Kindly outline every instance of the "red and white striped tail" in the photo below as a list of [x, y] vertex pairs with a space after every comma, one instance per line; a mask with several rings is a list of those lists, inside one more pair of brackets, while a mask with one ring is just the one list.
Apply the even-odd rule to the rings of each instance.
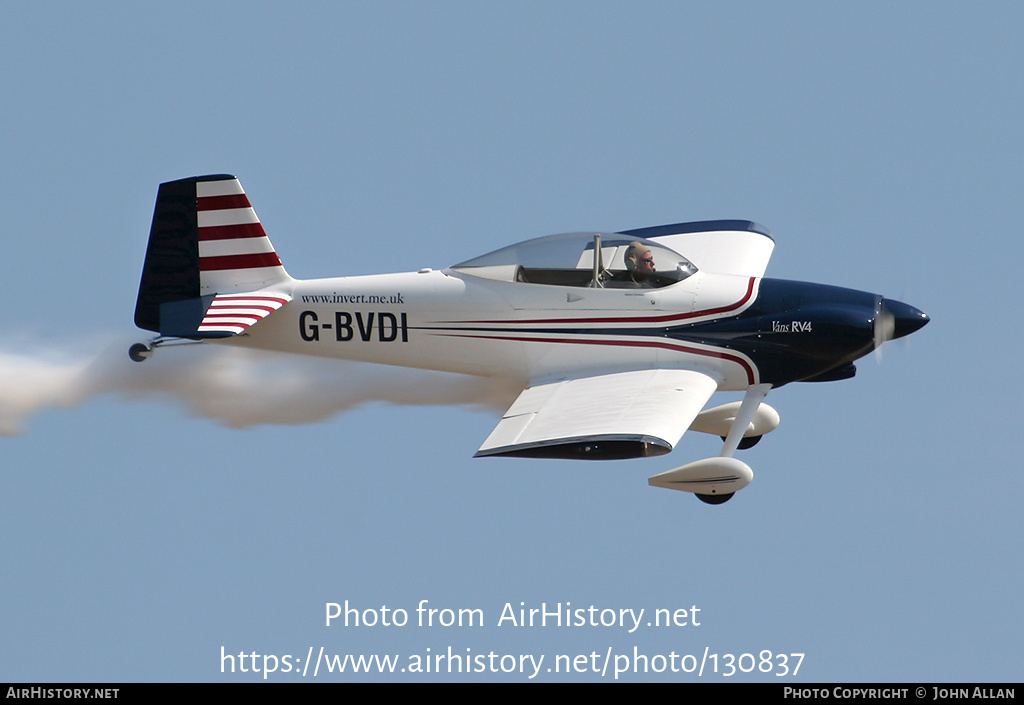
[[216, 180], [197, 180], [196, 185], [198, 240], [201, 294], [241, 292], [251, 292], [291, 280], [281, 262], [238, 180], [232, 176]]

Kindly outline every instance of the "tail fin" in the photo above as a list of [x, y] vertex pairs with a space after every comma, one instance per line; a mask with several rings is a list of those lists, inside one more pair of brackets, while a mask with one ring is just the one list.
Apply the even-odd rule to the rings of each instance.
[[[240, 328], [237, 324], [229, 330], [210, 328], [208, 311], [214, 299], [242, 293], [259, 292], [291, 281], [237, 179], [229, 175], [208, 175], [163, 183], [159, 189], [135, 313], [136, 326], [168, 336], [201, 338], [233, 335], [260, 319], [251, 320]], [[281, 300], [275, 309], [291, 298], [274, 292]]]

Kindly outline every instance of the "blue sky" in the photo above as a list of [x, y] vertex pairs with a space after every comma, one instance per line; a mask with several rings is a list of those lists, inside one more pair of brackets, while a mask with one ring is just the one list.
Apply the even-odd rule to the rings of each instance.
[[[0, 439], [0, 681], [259, 681], [263, 674], [221, 673], [221, 654], [393, 653], [404, 658], [438, 652], [546, 655], [545, 669], [558, 654], [806, 653], [796, 678], [764, 674], [628, 673], [624, 678], [670, 681], [1006, 681], [1021, 677], [1021, 489], [1016, 437], [1021, 393], [1013, 290], [1024, 253], [1018, 233], [1024, 117], [1022, 7], [1013, 3], [618, 3], [598, 2], [172, 3], [158, 6], [107, 2], [10, 4], [0, 28], [3, 229], [0, 371]], [[752, 485], [720, 508], [647, 486], [646, 477], [718, 451], [716, 440], [688, 434], [670, 457], [607, 464], [471, 458], [500, 417], [458, 379], [363, 366], [218, 357], [215, 350], [169, 350], [140, 367], [127, 362], [135, 298], [157, 184], [198, 173], [237, 173], [291, 275], [304, 278], [443, 267], [532, 236], [588, 229], [611, 231], [689, 220], [745, 217], [771, 228], [777, 244], [767, 275], [854, 287], [909, 301], [933, 317], [927, 328], [861, 363], [853, 381], [784, 387], [768, 396], [783, 425], [743, 457], [757, 475]], [[497, 626], [504, 604], [616, 609], [700, 608], [701, 626], [650, 628]], [[325, 603], [347, 601], [362, 608], [477, 608], [487, 621], [475, 628], [325, 627]], [[528, 680], [517, 673], [372, 676], [380, 679]], [[611, 675], [541, 672], [536, 680], [611, 680]], [[313, 680], [293, 673], [269, 674], [277, 682]]]

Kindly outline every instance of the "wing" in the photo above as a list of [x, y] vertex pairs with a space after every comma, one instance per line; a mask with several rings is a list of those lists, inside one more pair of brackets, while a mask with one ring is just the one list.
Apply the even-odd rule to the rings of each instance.
[[692, 370], [648, 369], [557, 381], [531, 386], [523, 391], [478, 451], [475, 457], [492, 456], [583, 459], [621, 459], [665, 454], [671, 450], [718, 387], [719, 381], [705, 373]]
[[683, 255], [701, 270], [761, 278], [763, 276], [774, 248], [774, 240], [768, 230], [753, 222], [741, 220], [720, 220], [676, 224], [623, 231], [627, 235], [658, 241]]

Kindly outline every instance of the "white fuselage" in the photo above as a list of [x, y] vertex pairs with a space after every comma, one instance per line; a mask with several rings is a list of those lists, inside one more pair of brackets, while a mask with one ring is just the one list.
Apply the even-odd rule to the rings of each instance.
[[648, 333], [677, 320], [697, 322], [736, 314], [756, 298], [758, 278], [700, 272], [681, 282], [659, 289], [588, 288], [544, 285], [490, 279], [453, 270], [417, 272], [292, 281], [291, 302], [241, 335], [222, 342], [257, 348], [483, 376], [501, 376], [526, 383], [565, 375], [599, 374], [612, 370], [685, 367], [702, 369], [721, 381], [720, 389], [744, 389], [758, 380], [755, 366], [740, 353], [723, 354], [720, 348], [689, 343], [681, 344]]

